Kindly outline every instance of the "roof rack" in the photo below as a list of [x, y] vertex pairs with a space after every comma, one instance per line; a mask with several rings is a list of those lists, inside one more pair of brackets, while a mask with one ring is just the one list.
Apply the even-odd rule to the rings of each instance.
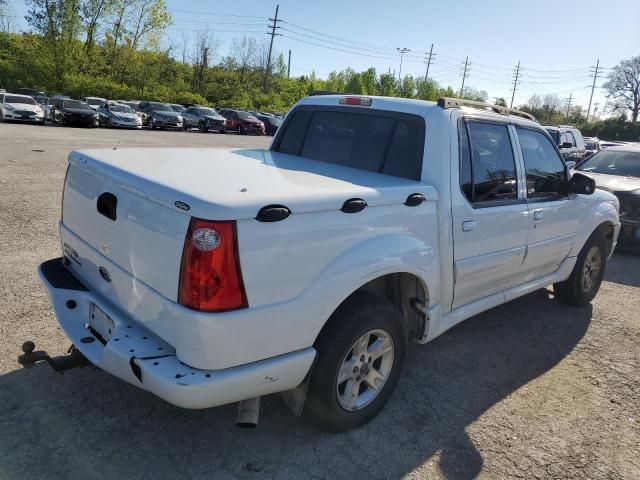
[[437, 102], [438, 106], [444, 109], [451, 108], [457, 108], [465, 106], [485, 110], [489, 110], [502, 115], [510, 115], [519, 116], [539, 123], [534, 116], [526, 112], [497, 105], [476, 101], [456, 98], [442, 97]]
[[307, 95], [311, 96], [330, 95], [350, 95], [343, 92], [332, 91], [326, 90], [316, 90], [311, 92]]

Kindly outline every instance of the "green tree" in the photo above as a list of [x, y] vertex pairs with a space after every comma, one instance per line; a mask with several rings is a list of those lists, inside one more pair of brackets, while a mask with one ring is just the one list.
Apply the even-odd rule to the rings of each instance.
[[385, 74], [381, 74], [378, 79], [378, 94], [384, 96], [396, 96], [397, 92], [397, 82], [395, 76], [389, 73]]
[[602, 86], [607, 90], [608, 96], [614, 103], [614, 110], [619, 111], [627, 111], [631, 113], [631, 122], [637, 122], [640, 110], [640, 55], [627, 60], [625, 60], [616, 65], [608, 76], [608, 81]]

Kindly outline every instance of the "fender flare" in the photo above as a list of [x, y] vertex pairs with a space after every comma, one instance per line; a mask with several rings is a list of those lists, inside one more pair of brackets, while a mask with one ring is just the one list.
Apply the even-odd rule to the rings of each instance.
[[[408, 273], [418, 278], [422, 283], [428, 298], [439, 298], [440, 276], [440, 266], [437, 247], [410, 235], [398, 234], [388, 234], [365, 240], [352, 246], [333, 259], [310, 286], [307, 292], [314, 292], [309, 300], [319, 307], [311, 328], [314, 341], [333, 313], [346, 299], [363, 286], [375, 279], [393, 273]], [[384, 256], [380, 256], [380, 252], [384, 252]]]
[[[569, 256], [577, 256], [589, 238], [600, 226], [608, 223], [615, 227], [619, 225], [618, 213], [614, 205], [608, 202], [601, 202], [593, 206], [593, 207], [587, 214], [584, 228], [577, 234], [574, 244]], [[617, 238], [614, 237], [614, 243]]]

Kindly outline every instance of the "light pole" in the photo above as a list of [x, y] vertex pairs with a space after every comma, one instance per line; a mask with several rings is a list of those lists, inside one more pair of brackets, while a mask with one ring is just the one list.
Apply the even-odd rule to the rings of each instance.
[[401, 48], [398, 47], [396, 48], [399, 53], [400, 53], [400, 57], [399, 76], [399, 83], [401, 82], [401, 78], [402, 66], [403, 58], [404, 54], [411, 51], [410, 49], [406, 48]]

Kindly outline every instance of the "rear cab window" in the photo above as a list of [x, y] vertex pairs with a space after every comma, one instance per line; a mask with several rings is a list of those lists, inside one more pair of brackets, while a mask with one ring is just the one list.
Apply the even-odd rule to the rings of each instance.
[[419, 181], [421, 176], [425, 136], [425, 123], [423, 118], [414, 114], [372, 109], [358, 109], [351, 107], [312, 106], [300, 106], [289, 115], [273, 145], [272, 150], [293, 155], [305, 157], [324, 162]]

